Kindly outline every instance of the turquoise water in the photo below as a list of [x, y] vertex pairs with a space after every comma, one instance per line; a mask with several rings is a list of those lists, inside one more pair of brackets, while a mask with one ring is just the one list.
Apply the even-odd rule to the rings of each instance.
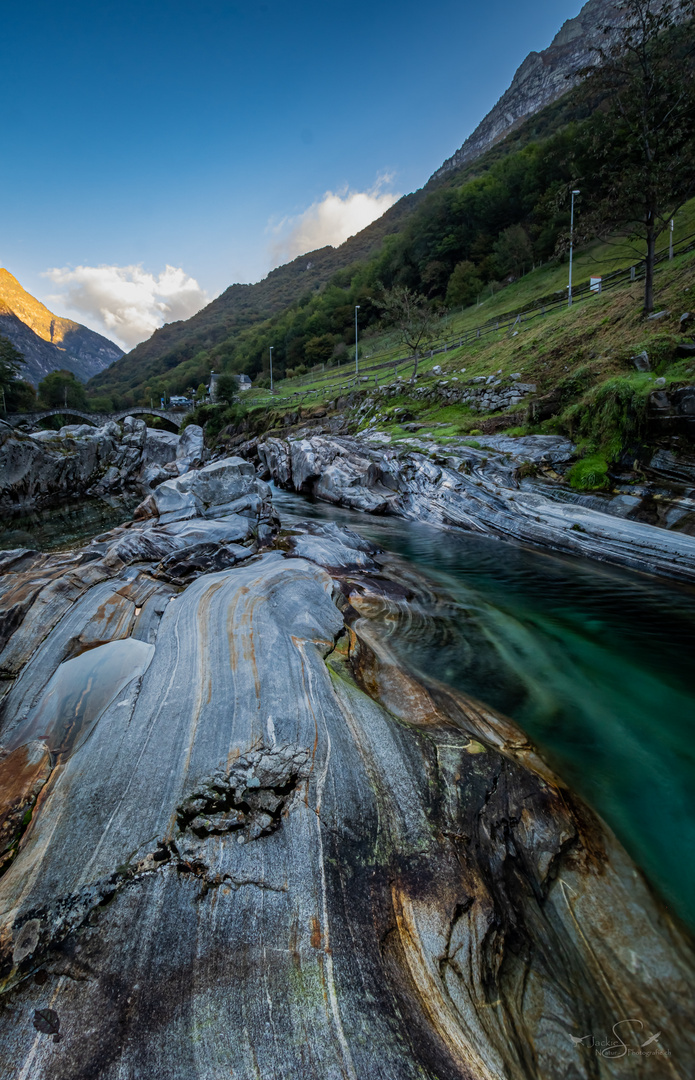
[[424, 614], [402, 622], [389, 640], [393, 650], [424, 674], [442, 681], [513, 717], [541, 749], [547, 760], [608, 822], [670, 907], [693, 926], [695, 921], [695, 591], [633, 572], [551, 555], [470, 533], [448, 532], [394, 518], [376, 518], [277, 491], [273, 497], [284, 524], [307, 518], [336, 521], [352, 528], [417, 567], [427, 578], [433, 591], [420, 602]]

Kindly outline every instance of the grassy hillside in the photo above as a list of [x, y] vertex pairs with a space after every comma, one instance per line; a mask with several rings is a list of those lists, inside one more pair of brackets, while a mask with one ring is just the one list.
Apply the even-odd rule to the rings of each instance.
[[[346, 419], [350, 431], [378, 430], [388, 432], [396, 444], [414, 439], [412, 424], [418, 424], [417, 437], [429, 436], [446, 448], [449, 439], [464, 435], [483, 442], [488, 432], [566, 434], [578, 443], [578, 461], [567, 479], [580, 490], [608, 489], [612, 464], [649, 456], [651, 443], [645, 422], [648, 396], [659, 386], [667, 389], [695, 384], [695, 356], [678, 357], [677, 350], [685, 339], [679, 322], [681, 314], [695, 308], [695, 251], [660, 264], [656, 279], [660, 306], [670, 314], [655, 320], [643, 319], [641, 282], [592, 296], [577, 304], [556, 308], [544, 317], [521, 324], [513, 336], [505, 331], [421, 361], [417, 379], [411, 384], [412, 360], [378, 372], [378, 389], [369, 370], [386, 359], [397, 360], [403, 352], [385, 338], [374, 338], [374, 353], [362, 362], [363, 382], [354, 380], [354, 367], [320, 373], [308, 381], [284, 380], [272, 396], [266, 391], [251, 391], [241, 407], [228, 408], [223, 405], [203, 408], [196, 418], [206, 423], [209, 441], [276, 429], [282, 435], [310, 422], [325, 424], [332, 415]], [[565, 268], [543, 267], [477, 307], [447, 317], [447, 329], [454, 336], [480, 321], [482, 314], [502, 315], [511, 305], [522, 307], [530, 295], [544, 294], [564, 282]], [[496, 375], [504, 382], [513, 373], [537, 390], [520, 406], [494, 412], [475, 412], [466, 404], [448, 402], [445, 392], [461, 388], [476, 377]], [[620, 254], [620, 248], [596, 243], [578, 254], [576, 280], [609, 267]], [[695, 200], [686, 209], [680, 225], [683, 235], [695, 232]], [[646, 373], [637, 371], [631, 358], [644, 350], [649, 354], [652, 370]], [[623, 249], [622, 257], [629, 266], [632, 253]]]
[[[582, 119], [587, 109], [572, 92], [535, 115], [479, 159], [430, 182], [418, 191], [402, 198], [379, 219], [337, 248], [328, 247], [310, 252], [271, 272], [263, 281], [253, 285], [233, 285], [191, 319], [165, 325], [88, 385], [91, 393], [118, 406], [145, 402], [151, 393], [180, 393], [208, 378], [210, 371], [228, 368], [253, 371], [253, 362], [231, 365], [238, 339], [254, 328], [273, 327], [273, 320], [292, 307], [303, 307], [332, 281], [343, 287], [357, 281], [344, 306], [359, 302], [360, 278], [365, 279], [365, 266], [382, 252], [385, 240], [403, 232], [424, 203], [435, 203], [446, 192], [455, 191], [484, 176], [506, 158], [565, 129], [567, 125]], [[275, 358], [282, 367], [287, 359], [280, 349]], [[303, 358], [294, 356], [295, 364]]]

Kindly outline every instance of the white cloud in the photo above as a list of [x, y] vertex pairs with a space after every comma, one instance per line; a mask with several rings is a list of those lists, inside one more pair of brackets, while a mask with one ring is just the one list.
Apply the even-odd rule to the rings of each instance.
[[268, 228], [277, 238], [270, 247], [274, 267], [309, 251], [328, 245], [337, 246], [366, 227], [380, 216], [399, 199], [401, 195], [381, 190], [391, 181], [391, 176], [385, 175], [379, 178], [371, 190], [360, 192], [347, 189], [337, 192], [327, 191], [322, 199], [315, 202], [299, 215], [287, 218]]
[[182, 269], [167, 265], [162, 273], [155, 275], [136, 265], [120, 266], [101, 265], [97, 267], [81, 266], [48, 269], [44, 275], [61, 288], [61, 292], [46, 299], [61, 312], [68, 308], [74, 317], [127, 348], [131, 348], [148, 337], [165, 323], [190, 317], [208, 302], [209, 298], [194, 279], [186, 275]]

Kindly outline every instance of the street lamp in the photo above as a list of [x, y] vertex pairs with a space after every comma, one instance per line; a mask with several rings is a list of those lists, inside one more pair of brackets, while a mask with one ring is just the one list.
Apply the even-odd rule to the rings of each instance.
[[357, 313], [360, 308], [360, 305], [356, 305], [355, 308], [355, 367], [356, 375], [358, 375], [358, 320]]
[[580, 194], [580, 190], [572, 190], [571, 195], [571, 218], [570, 237], [569, 260], [569, 276], [568, 299], [568, 306], [572, 306], [572, 267], [573, 245], [573, 230], [574, 208], [574, 196]]
[[272, 358], [273, 346], [269, 347], [270, 363], [270, 392], [273, 393], [273, 377]]

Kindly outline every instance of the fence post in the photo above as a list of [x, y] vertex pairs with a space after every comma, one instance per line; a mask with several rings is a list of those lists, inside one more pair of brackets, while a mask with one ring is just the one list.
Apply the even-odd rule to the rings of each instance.
[[630, 278], [631, 282], [635, 282], [635, 266], [630, 267]]

